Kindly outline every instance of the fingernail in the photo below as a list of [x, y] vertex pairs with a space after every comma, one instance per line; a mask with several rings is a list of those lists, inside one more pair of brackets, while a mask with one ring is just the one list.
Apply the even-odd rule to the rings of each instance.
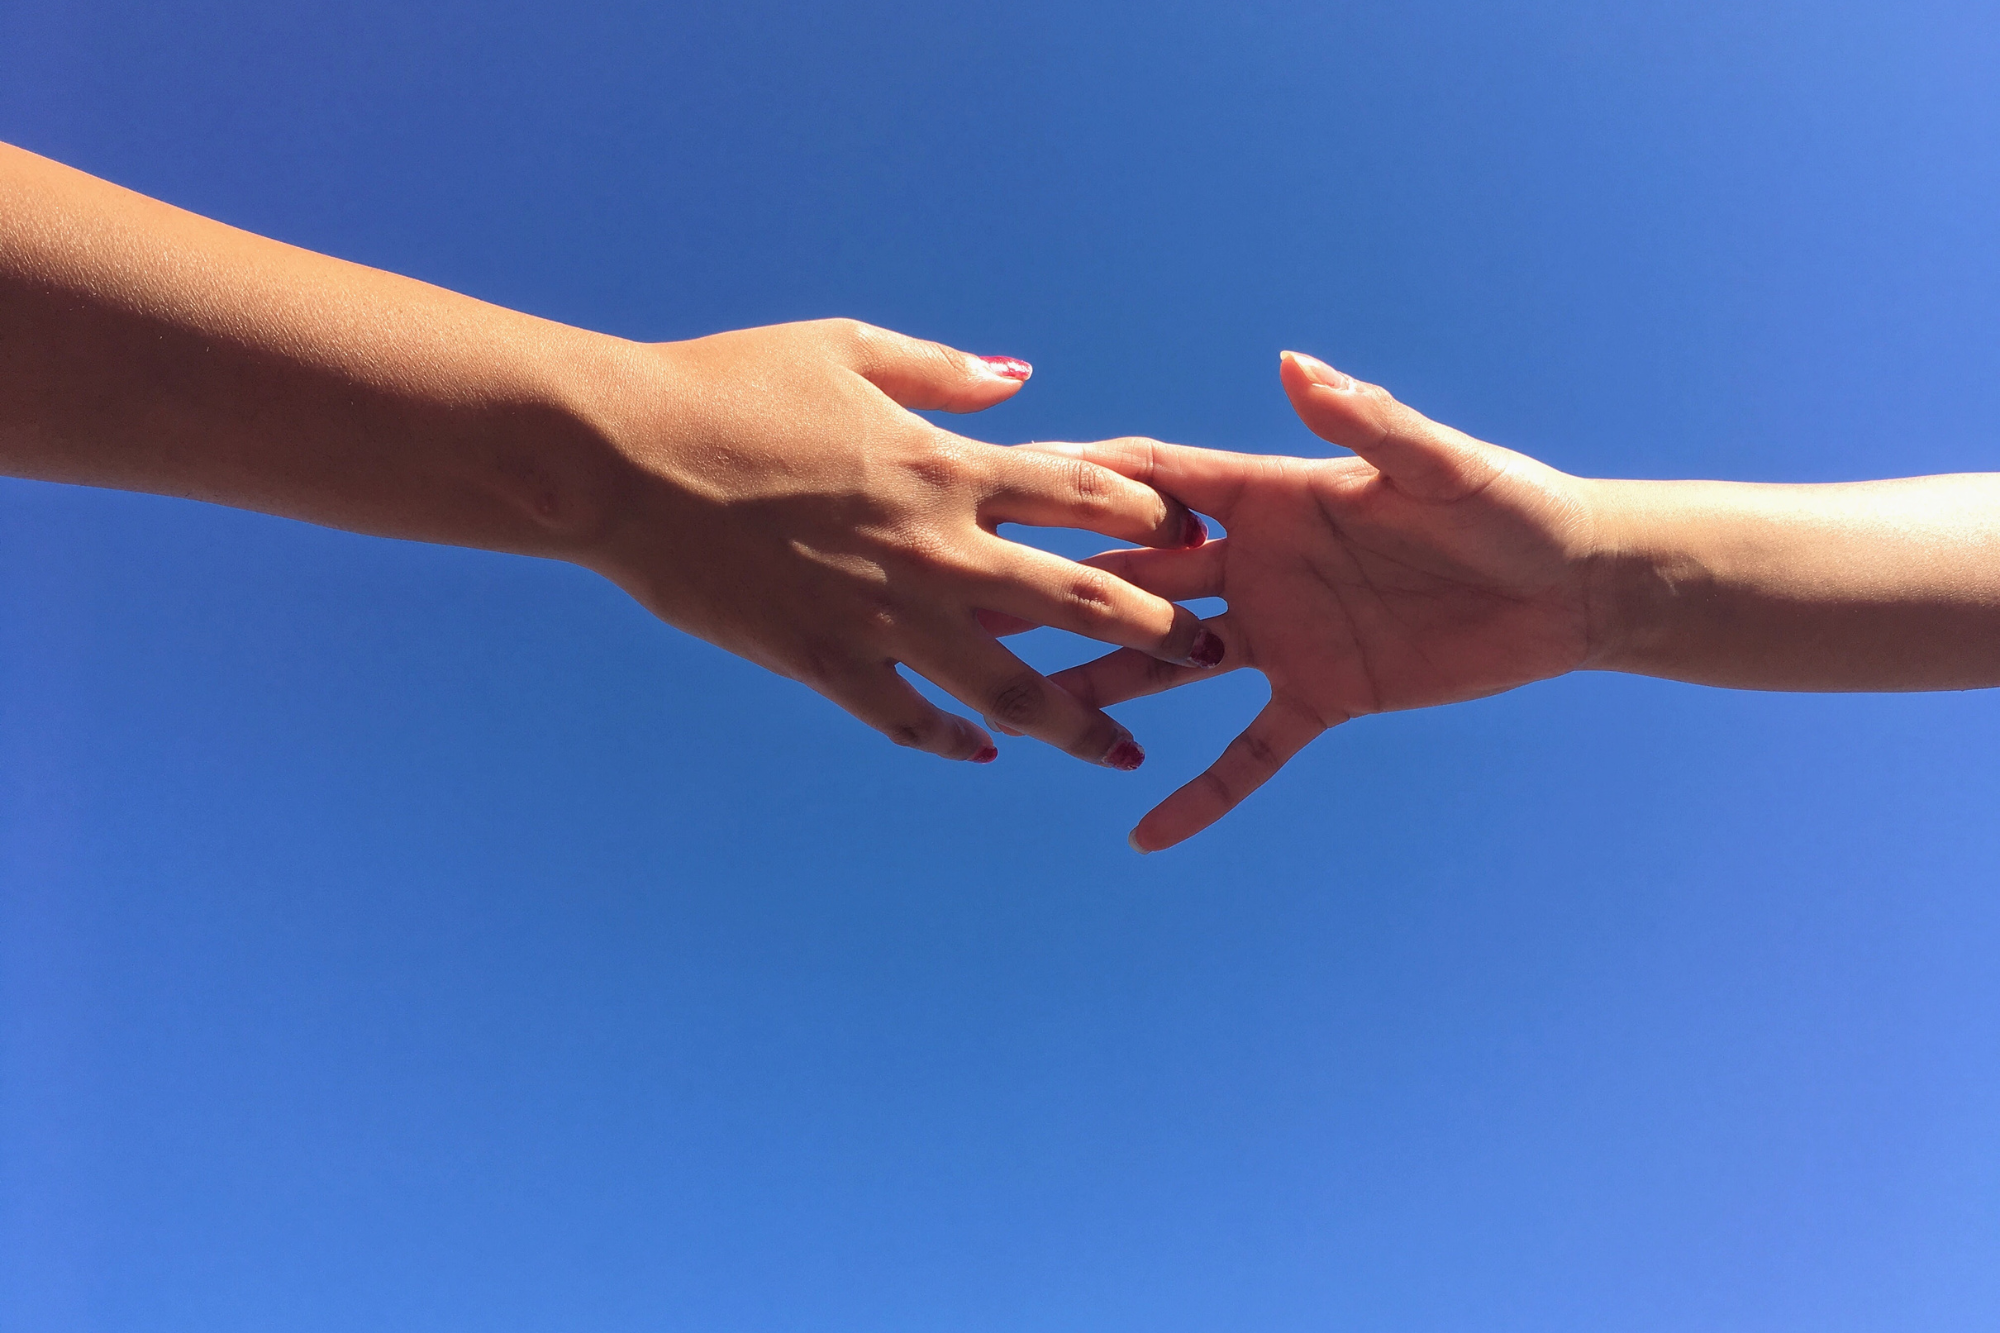
[[1214, 632], [1204, 629], [1196, 637], [1188, 652], [1186, 660], [1189, 664], [1206, 669], [1216, 667], [1222, 660], [1226, 651], [1225, 643]]
[[1281, 358], [1289, 358], [1302, 372], [1310, 383], [1343, 392], [1350, 391], [1355, 387], [1355, 381], [1349, 376], [1308, 355], [1290, 351], [1281, 354]]
[[1143, 749], [1133, 740], [1128, 737], [1117, 742], [1106, 754], [1102, 762], [1107, 766], [1123, 771], [1132, 771], [1140, 767], [1145, 757]]
[[1137, 853], [1141, 855], [1149, 854], [1148, 849], [1141, 845], [1137, 837], [1136, 829], [1128, 834], [1128, 845]]
[[1186, 518], [1183, 537], [1183, 546], [1190, 548], [1202, 546], [1208, 540], [1208, 530], [1203, 520], [1191, 511]]
[[978, 358], [985, 366], [989, 374], [1005, 379], [1018, 382], [1026, 381], [1032, 375], [1032, 366], [1028, 363], [1015, 358], [1002, 356], [982, 356]]
[[997, 759], [999, 753], [996, 747], [989, 744], [971, 756], [970, 762], [981, 764], [991, 763]]

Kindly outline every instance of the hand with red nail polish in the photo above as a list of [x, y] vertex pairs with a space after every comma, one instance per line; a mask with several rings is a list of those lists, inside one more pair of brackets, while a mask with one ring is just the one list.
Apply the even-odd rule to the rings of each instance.
[[1018, 393], [1032, 369], [1011, 356], [976, 356], [845, 319], [793, 324], [651, 346], [579, 330], [275, 242], [167, 206], [15, 148], [0, 151], [0, 473], [195, 497], [365, 532], [568, 559], [609, 576], [665, 620], [815, 688], [903, 745], [978, 763], [997, 754], [983, 728], [931, 705], [899, 671], [923, 675], [978, 713], [1096, 764], [1131, 769], [1140, 753], [1120, 724], [1051, 684], [999, 644], [995, 632], [1046, 623], [1181, 662], [1201, 632], [1192, 614], [1103, 572], [998, 537], [1001, 522], [1082, 528], [1149, 545], [1183, 546], [1199, 531], [1182, 505], [1094, 463], [987, 445], [941, 429], [909, 409], [976, 412]]
[[1133, 846], [1147, 852], [1177, 843], [1218, 820], [1316, 736], [1353, 716], [1475, 698], [1569, 670], [1583, 662], [1589, 640], [1583, 563], [1588, 527], [1580, 480], [1430, 421], [1373, 386], [1360, 384], [1310, 358], [1286, 354], [1283, 381], [1301, 418], [1322, 437], [1355, 450], [1359, 456], [1318, 460], [1245, 455], [1137, 441], [1035, 447], [1106, 466], [1219, 518], [1228, 535], [1193, 549], [1116, 551], [1087, 562], [1166, 599], [1223, 597], [1229, 610], [1206, 623], [1191, 665], [1170, 666], [1143, 655], [1120, 651], [1052, 678], [1079, 698], [1100, 708], [1247, 666], [1266, 674], [1273, 693], [1267, 706], [1206, 772], [1162, 801], [1133, 831]]
[[941, 430], [908, 409], [979, 410], [1012, 397], [1032, 371], [1014, 357], [976, 356], [848, 320], [759, 328], [631, 351], [609, 431], [629, 467], [620, 511], [593, 550], [576, 557], [614, 578], [663, 618], [817, 689], [901, 744], [984, 763], [997, 755], [986, 729], [934, 707], [899, 674], [899, 665], [926, 677], [1007, 734], [1035, 736], [1093, 764], [1136, 769], [1144, 754], [1120, 724], [1052, 684], [997, 642], [998, 636], [1038, 624], [1066, 629], [1176, 663], [1197, 659], [1207, 641], [1193, 613], [1103, 572], [999, 537], [1000, 522], [1085, 528], [1153, 545], [1181, 547], [1207, 535], [1183, 505], [1095, 463], [985, 444]]

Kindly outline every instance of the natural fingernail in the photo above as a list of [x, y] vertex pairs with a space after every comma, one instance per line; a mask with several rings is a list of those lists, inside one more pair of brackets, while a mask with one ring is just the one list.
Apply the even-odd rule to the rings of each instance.
[[981, 764], [991, 763], [997, 759], [999, 753], [996, 747], [989, 744], [971, 756], [970, 762]]
[[1183, 545], [1190, 548], [1202, 546], [1208, 540], [1208, 530], [1203, 520], [1197, 515], [1191, 512], [1186, 517], [1183, 536]]
[[1128, 834], [1128, 845], [1137, 853], [1141, 855], [1149, 854], [1149, 850], [1140, 844], [1136, 829]]
[[1101, 761], [1107, 766], [1123, 771], [1132, 771], [1140, 767], [1145, 757], [1143, 749], [1132, 739], [1126, 738], [1114, 744]]
[[1032, 373], [1032, 366], [1028, 363], [1015, 358], [1002, 356], [982, 356], [978, 358], [984, 365], [988, 373], [997, 377], [1017, 382], [1027, 381]]
[[1311, 383], [1344, 392], [1353, 390], [1356, 382], [1349, 376], [1308, 355], [1287, 350], [1281, 356], [1291, 360]]
[[1222, 661], [1226, 651], [1225, 643], [1212, 631], [1204, 629], [1198, 633], [1187, 654], [1187, 663], [1200, 668], [1213, 668]]

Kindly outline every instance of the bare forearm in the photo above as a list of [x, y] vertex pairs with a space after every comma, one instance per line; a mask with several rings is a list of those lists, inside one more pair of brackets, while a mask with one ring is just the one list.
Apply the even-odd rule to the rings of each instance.
[[257, 237], [132, 193], [15, 148], [0, 146], [0, 472], [20, 476], [189, 496], [374, 533], [557, 555], [575, 534], [600, 522], [611, 465], [582, 387], [623, 365], [617, 341], [529, 317], [423, 284]]
[[1775, 486], [1704, 482], [1590, 482], [1600, 533], [1594, 600], [1598, 667], [1737, 688], [1836, 691], [1964, 689], [2000, 685], [2000, 474], [1970, 474], [1839, 485]]

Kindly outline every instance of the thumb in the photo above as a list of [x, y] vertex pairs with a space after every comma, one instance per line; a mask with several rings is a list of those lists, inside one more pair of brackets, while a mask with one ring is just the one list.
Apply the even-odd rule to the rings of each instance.
[[1027, 362], [1004, 356], [976, 356], [941, 344], [862, 324], [856, 328], [856, 355], [851, 367], [898, 404], [910, 409], [976, 412], [1012, 397], [1033, 372]]
[[1504, 452], [1433, 420], [1398, 402], [1383, 388], [1356, 380], [1310, 356], [1288, 351], [1281, 353], [1281, 380], [1301, 420], [1320, 438], [1353, 450], [1399, 489], [1416, 499], [1449, 502], [1475, 493], [1504, 469]]

